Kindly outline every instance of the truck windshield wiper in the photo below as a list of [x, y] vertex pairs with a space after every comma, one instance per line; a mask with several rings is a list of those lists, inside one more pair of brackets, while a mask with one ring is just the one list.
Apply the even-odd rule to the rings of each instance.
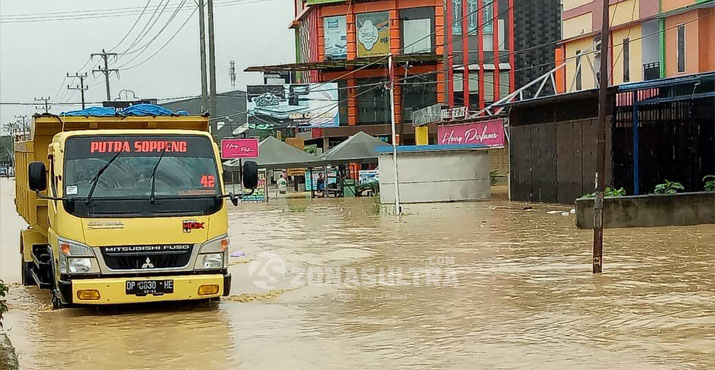
[[151, 178], [151, 186], [150, 203], [154, 205], [156, 200], [155, 195], [155, 185], [156, 179], [155, 175], [159, 165], [164, 156], [166, 152], [166, 149], [164, 149], [161, 154], [154, 167], [152, 171]]
[[98, 182], [101, 176], [104, 172], [123, 151], [118, 151], [110, 160], [105, 163], [103, 167], [99, 169], [99, 170], [90, 183], [92, 184], [85, 201], [86, 204], [89, 204]]

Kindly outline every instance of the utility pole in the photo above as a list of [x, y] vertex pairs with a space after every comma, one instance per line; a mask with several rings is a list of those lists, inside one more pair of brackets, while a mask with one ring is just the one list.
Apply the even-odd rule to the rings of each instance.
[[22, 136], [24, 141], [26, 138], [26, 133], [27, 125], [26, 123], [27, 115], [15, 115], [14, 117], [16, 118], [16, 122], [19, 122], [21, 119]]
[[398, 217], [401, 216], [401, 211], [399, 189], [399, 179], [398, 174], [396, 133], [395, 111], [394, 90], [394, 75], [393, 56], [390, 52], [388, 60], [388, 69], [390, 77], [389, 87], [391, 115], [391, 133], [393, 156], [393, 166], [395, 181], [395, 213]]
[[214, 25], [213, 0], [208, 0], [208, 25], [209, 47], [209, 69], [210, 91], [210, 120], [211, 132], [214, 138], [217, 133], [217, 96], [216, 77], [215, 54], [215, 38]]
[[106, 95], [107, 101], [111, 101], [111, 94], [110, 90], [109, 77], [112, 72], [115, 72], [118, 77], [119, 71], [118, 69], [108, 69], [108, 60], [110, 56], [116, 58], [118, 54], [116, 53], [108, 53], [103, 48], [101, 53], [92, 53], [90, 58], [94, 58], [95, 56], [99, 56], [103, 59], [104, 63], [104, 68], [100, 65], [97, 69], [93, 69], [91, 73], [99, 72], [105, 74]]
[[599, 103], [597, 141], [597, 160], [595, 177], [596, 193], [594, 208], [593, 263], [593, 273], [602, 273], [602, 263], [604, 211], [605, 169], [606, 135], [606, 119], [608, 99], [607, 93], [608, 87], [608, 72], [609, 19], [609, 0], [603, 0], [603, 12], [600, 49]]
[[232, 90], [235, 90], [236, 76], [235, 62], [236, 61], [232, 60], [230, 62], [229, 72], [229, 76]]
[[89, 86], [85, 86], [84, 84], [84, 80], [87, 76], [87, 72], [83, 74], [75, 73], [75, 75], [70, 75], [68, 72], [66, 77], [71, 78], [79, 78], [80, 82], [80, 85], [75, 86], [77, 87], [71, 87], [68, 83], [67, 88], [69, 90], [80, 90], [81, 95], [82, 109], [85, 109], [85, 91], [88, 90]]
[[444, 106], [448, 106], [450, 101], [448, 96], [449, 92], [449, 50], [448, 46], [447, 33], [452, 31], [449, 29], [451, 23], [449, 18], [450, 12], [448, 11], [450, 8], [452, 0], [443, 0], [443, 11], [444, 15], [443, 24], [443, 46], [444, 86], [443, 101], [441, 102]]
[[199, 12], [199, 24], [200, 30], [199, 34], [200, 38], [200, 60], [201, 72], [201, 113], [205, 113], [209, 110], [208, 101], [208, 87], [206, 65], [206, 46], [205, 25], [204, 0], [198, 0]]
[[[42, 97], [38, 98], [34, 98], [35, 101], [39, 103], [42, 102], [40, 106], [35, 106], [35, 109], [40, 110], [44, 109], [45, 114], [49, 113], [49, 109], [52, 107], [49, 104], [50, 97], [44, 98], [46, 97]], [[24, 123], [24, 118], [23, 121]]]

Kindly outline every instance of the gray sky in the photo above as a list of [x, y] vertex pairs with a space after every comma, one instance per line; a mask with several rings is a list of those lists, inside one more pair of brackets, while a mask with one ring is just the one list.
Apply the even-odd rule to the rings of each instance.
[[[61, 21], [17, 23], [0, 23], [0, 102], [32, 102], [34, 97], [49, 96], [55, 101], [64, 94], [64, 100], [80, 102], [79, 91], [73, 91], [71, 98], [63, 91], [56, 95], [66, 73], [75, 73], [87, 61], [90, 53], [112, 48], [127, 32], [139, 15], [131, 15]], [[237, 69], [236, 87], [241, 90], [248, 84], [262, 83], [260, 73], [242, 73], [246, 66], [291, 62], [295, 59], [294, 32], [288, 28], [294, 12], [292, 2], [284, 0], [215, 0], [216, 60], [217, 87], [219, 92], [231, 90], [229, 75], [229, 60], [235, 60]], [[169, 44], [149, 61], [133, 69], [120, 72], [120, 80], [113, 76], [110, 82], [113, 100], [121, 89], [132, 89], [139, 98], [166, 98], [200, 94], [198, 11]], [[45, 19], [58, 17], [57, 12], [72, 12], [78, 16], [82, 12], [122, 8], [142, 8], [147, 4], [146, 0], [95, 0], [91, 1], [69, 0], [56, 1], [38, 0], [0, 0], [0, 16], [4, 21], [17, 14], [37, 14]], [[188, 0], [182, 10], [153, 43], [127, 67], [143, 61], [165, 44], [196, 7], [194, 0]], [[86, 95], [87, 101], [100, 101], [106, 98], [103, 75], [99, 74], [93, 79], [90, 72], [88, 82], [91, 86]], [[12, 121], [17, 113], [31, 115], [36, 112], [34, 106], [18, 106], [0, 105], [0, 123]], [[156, 35], [173, 11], [171, 7], [180, 4], [182, 0], [170, 0], [169, 6], [149, 33], [132, 49], [138, 49]], [[149, 8], [134, 30], [114, 51], [121, 52], [129, 47], [154, 11]], [[81, 108], [77, 106], [52, 106], [53, 113]], [[122, 56], [111, 68], [129, 62], [136, 54]], [[97, 67], [100, 60], [96, 59], [85, 67], [84, 71]], [[161, 0], [152, 0], [150, 5], [158, 5]], [[64, 81], [64, 91], [69, 81]]]

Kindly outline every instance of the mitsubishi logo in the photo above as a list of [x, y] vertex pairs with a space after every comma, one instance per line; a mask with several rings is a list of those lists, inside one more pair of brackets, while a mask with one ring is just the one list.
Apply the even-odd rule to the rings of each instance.
[[154, 266], [151, 261], [149, 257], [147, 257], [144, 264], [140, 267], [143, 269], [152, 268], [154, 268]]

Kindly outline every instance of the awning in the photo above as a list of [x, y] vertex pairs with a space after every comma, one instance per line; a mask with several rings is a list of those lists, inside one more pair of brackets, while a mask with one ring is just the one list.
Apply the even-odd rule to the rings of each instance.
[[351, 136], [346, 140], [328, 151], [319, 157], [319, 160], [328, 163], [336, 164], [341, 163], [374, 162], [377, 162], [378, 153], [376, 147], [389, 146], [391, 145], [361, 131], [356, 134]]
[[[368, 57], [358, 58], [351, 60], [327, 60], [320, 62], [310, 62], [260, 66], [252, 66], [245, 69], [244, 72], [275, 72], [298, 71], [344, 69], [354, 67], [361, 67], [369, 64], [374, 63], [378, 66], [382, 64], [387, 64], [387, 60], [386, 56], [378, 56], [376, 57]], [[413, 65], [420, 64], [432, 64], [443, 60], [443, 55], [433, 54], [410, 54], [408, 55], [400, 55], [392, 57], [395, 63], [404, 63], [408, 62]]]

